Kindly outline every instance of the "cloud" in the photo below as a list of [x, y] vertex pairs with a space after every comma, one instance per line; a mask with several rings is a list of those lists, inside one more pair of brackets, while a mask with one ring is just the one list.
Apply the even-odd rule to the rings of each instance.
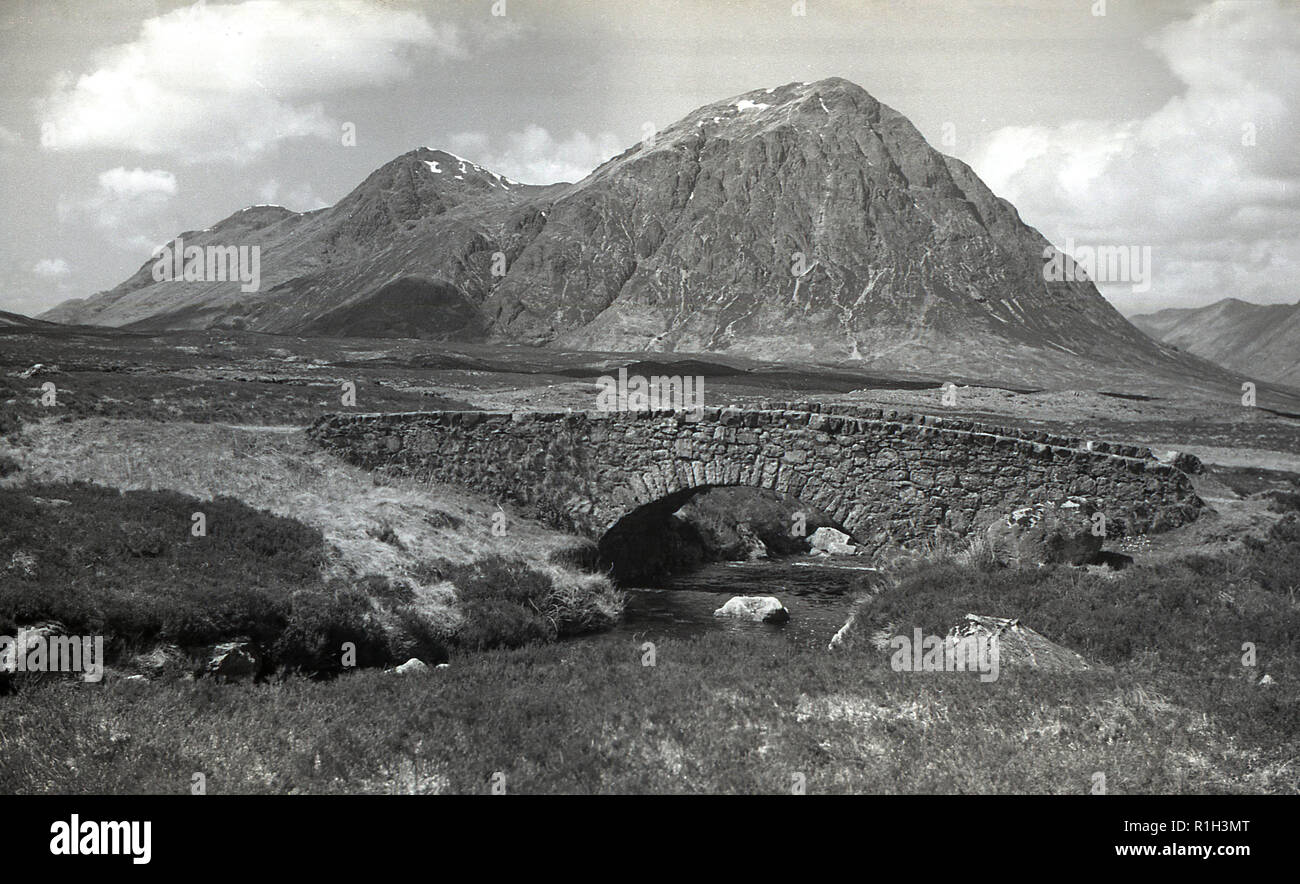
[[71, 269], [66, 260], [62, 258], [47, 258], [39, 260], [32, 270], [37, 276], [53, 279], [70, 274]]
[[1294, 149], [1300, 126], [1291, 102], [1300, 91], [1300, 7], [1273, 2], [1249, 4], [1214, 2], [1157, 32], [1146, 44], [1162, 58], [1182, 84], [1180, 92], [1144, 119], [1112, 121], [1080, 120], [1057, 126], [1006, 127], [985, 138], [970, 163], [995, 192], [1013, 202], [1053, 243], [1151, 245], [1154, 281], [1150, 294], [1139, 298], [1124, 285], [1105, 285], [1102, 291], [1123, 309], [1142, 310], [1207, 303], [1229, 296], [1269, 302], [1295, 301], [1294, 274], [1300, 267], [1300, 153]]
[[499, 174], [524, 183], [547, 184], [563, 181], [575, 182], [584, 177], [600, 164], [626, 147], [614, 134], [606, 132], [593, 137], [580, 131], [575, 131], [565, 139], [556, 139], [542, 126], [531, 124], [524, 129], [495, 140], [481, 132], [458, 133], [450, 138], [451, 150]]
[[61, 198], [57, 207], [59, 219], [65, 223], [90, 223], [103, 232], [109, 241], [117, 246], [133, 250], [151, 249], [158, 240], [158, 231], [143, 232], [157, 225], [162, 211], [177, 191], [176, 177], [170, 171], [158, 169], [150, 170], [117, 167], [100, 173], [97, 178], [98, 188], [88, 195]]
[[8, 147], [17, 145], [22, 143], [22, 138], [18, 133], [0, 124], [0, 147]]
[[170, 195], [176, 193], [176, 179], [172, 173], [164, 170], [145, 171], [139, 168], [128, 170], [123, 167], [118, 167], [101, 173], [98, 178], [101, 189], [116, 195], [130, 198], [150, 194], [165, 194]]
[[250, 0], [233, 5], [199, 4], [145, 20], [136, 40], [98, 52], [95, 69], [77, 76], [66, 72], [55, 79], [48, 94], [38, 102], [43, 146], [50, 150], [128, 149], [147, 154], [170, 154], [191, 162], [217, 160], [247, 162], [284, 139], [304, 137], [338, 139], [341, 125], [327, 114], [323, 104], [310, 98], [356, 88], [383, 86], [409, 75], [409, 52], [423, 49], [448, 59], [465, 55], [461, 34], [453, 25], [434, 26], [418, 11], [366, 4], [357, 0], [315, 0], [308, 4], [283, 0]]
[[329, 202], [318, 195], [310, 183], [306, 183], [285, 188], [277, 179], [269, 179], [259, 187], [259, 197], [263, 204], [283, 205], [295, 211], [305, 212], [329, 206]]

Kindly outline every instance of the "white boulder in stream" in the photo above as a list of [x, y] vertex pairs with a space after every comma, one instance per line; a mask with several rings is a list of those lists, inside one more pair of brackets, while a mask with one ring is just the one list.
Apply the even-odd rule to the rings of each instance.
[[814, 553], [825, 553], [833, 555], [855, 555], [858, 549], [852, 544], [850, 535], [832, 528], [824, 526], [815, 530], [809, 538], [810, 547]]
[[777, 598], [769, 596], [738, 596], [730, 599], [725, 605], [714, 612], [714, 617], [725, 617], [759, 622], [782, 623], [790, 619], [789, 612]]

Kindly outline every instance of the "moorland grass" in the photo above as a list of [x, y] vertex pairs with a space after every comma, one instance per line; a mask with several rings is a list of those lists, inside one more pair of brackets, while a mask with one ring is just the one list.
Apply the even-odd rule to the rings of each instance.
[[[26, 424], [19, 442], [9, 448], [24, 470], [8, 482], [85, 481], [125, 490], [170, 489], [204, 499], [224, 495], [320, 530], [328, 549], [327, 573], [353, 581], [377, 574], [408, 580], [420, 586], [422, 603], [431, 608], [450, 603], [450, 586], [431, 564], [442, 560], [465, 563], [495, 555], [546, 563], [555, 550], [574, 545], [574, 537], [509, 513], [504, 535], [492, 530], [500, 511], [494, 503], [453, 487], [375, 474], [342, 461], [309, 442], [300, 432], [265, 431], [207, 424], [95, 419], [66, 423], [48, 420]], [[576, 572], [559, 563], [551, 570]]]
[[[0, 792], [185, 792], [193, 771], [204, 771], [211, 792], [485, 792], [498, 771], [510, 792], [789, 792], [797, 774], [811, 792], [1088, 793], [1102, 771], [1110, 793], [1300, 792], [1297, 647], [1300, 622], [1288, 561], [1265, 554], [1276, 545], [1295, 547], [1294, 521], [1263, 540], [1265, 552], [1243, 547], [1238, 561], [1138, 564], [1112, 578], [1059, 566], [1030, 571], [983, 567], [940, 554], [901, 567], [892, 585], [863, 602], [857, 639], [837, 650], [792, 644], [780, 636], [714, 632], [694, 639], [656, 641], [655, 666], [646, 666], [642, 638], [622, 637], [453, 654], [450, 668], [410, 678], [356, 671], [325, 684], [295, 678], [276, 684], [225, 687], [202, 682], [48, 684], [6, 700], [8, 720], [22, 723], [0, 734]], [[983, 682], [971, 673], [897, 673], [869, 639], [874, 625], [944, 630], [968, 612], [1010, 616], [1108, 666], [1077, 674], [1004, 668], [995, 682]], [[1241, 641], [1258, 643], [1258, 666], [1242, 666]], [[1256, 683], [1264, 671], [1276, 679], [1269, 687]]]
[[[18, 625], [54, 620], [76, 635], [104, 635], [114, 661], [162, 642], [191, 649], [243, 637], [258, 642], [275, 668], [323, 674], [341, 670], [343, 643], [356, 645], [356, 664], [364, 667], [400, 662], [413, 655], [432, 663], [445, 660], [447, 642], [476, 648], [509, 647], [605, 627], [617, 620], [622, 600], [603, 578], [492, 556], [467, 564], [444, 561], [428, 566], [454, 585], [455, 616], [421, 607], [418, 589], [403, 580], [371, 575], [354, 582], [324, 575], [328, 550], [320, 530], [225, 497], [203, 500], [173, 491], [122, 491], [82, 482], [0, 486], [0, 634], [13, 634]], [[204, 533], [192, 531], [195, 513], [203, 516]]]
[[[795, 774], [805, 776], [809, 792], [1036, 792], [1086, 794], [1101, 770], [1112, 793], [1163, 792], [1295, 791], [1294, 741], [1260, 749], [1241, 742], [1236, 714], [1188, 708], [1149, 686], [1140, 672], [1047, 673], [1006, 671], [990, 685], [966, 674], [897, 674], [864, 647], [840, 654], [716, 632], [690, 641], [659, 641], [656, 666], [642, 666], [642, 648], [632, 642], [546, 645], [454, 657], [451, 668], [412, 678], [360, 671], [327, 683], [297, 680], [272, 685], [220, 686], [205, 682], [85, 685], [53, 684], [7, 699], [6, 715], [23, 723], [0, 736], [0, 792], [184, 792], [194, 771], [206, 772], [209, 792], [486, 792], [493, 773], [502, 772], [510, 792], [788, 792]], [[1240, 680], [1228, 687], [1236, 694], [1262, 690]]]
[[[120, 491], [86, 483], [52, 483], [0, 489], [0, 560], [5, 566], [0, 588], [0, 632], [11, 635], [18, 624], [55, 620], [74, 634], [105, 635], [116, 656], [160, 642], [192, 647], [246, 636], [269, 650], [276, 664], [321, 666], [330, 657], [337, 659], [339, 642], [354, 641], [364, 661], [373, 664], [384, 661], [384, 635], [364, 594], [320, 575], [326, 552], [321, 532], [225, 497], [204, 501], [172, 491]], [[192, 514], [203, 514], [206, 534], [194, 536]]]

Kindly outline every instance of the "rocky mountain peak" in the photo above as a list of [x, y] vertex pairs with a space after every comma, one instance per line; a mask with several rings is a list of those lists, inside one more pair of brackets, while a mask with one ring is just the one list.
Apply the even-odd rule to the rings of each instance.
[[248, 234], [263, 245], [262, 276], [270, 284], [256, 297], [199, 282], [161, 297], [145, 277], [56, 312], [60, 320], [163, 327], [230, 324], [291, 334], [320, 328], [341, 335], [371, 312], [384, 319], [362, 323], [368, 334], [437, 335], [437, 325], [505, 340], [595, 350], [725, 352], [767, 358], [865, 361], [900, 368], [966, 367], [974, 372], [1013, 365], [1094, 364], [1097, 358], [1151, 367], [1175, 358], [1124, 320], [1088, 282], [1047, 282], [1042, 271], [1047, 240], [1022, 222], [1014, 207], [992, 194], [968, 166], [935, 150], [907, 118], [846, 79], [829, 79], [757, 89], [702, 106], [599, 166], [581, 182], [543, 187], [520, 184], [447, 151], [418, 147], [381, 166], [333, 208], [305, 214], [289, 213]]

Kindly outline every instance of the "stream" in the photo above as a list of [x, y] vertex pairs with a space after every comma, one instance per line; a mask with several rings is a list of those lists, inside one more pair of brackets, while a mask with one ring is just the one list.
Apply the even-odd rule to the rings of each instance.
[[[627, 603], [622, 621], [611, 630], [575, 639], [581, 641], [659, 640], [665, 638], [688, 638], [712, 631], [722, 630], [783, 637], [790, 642], [824, 646], [844, 623], [861, 593], [857, 591], [866, 568], [850, 559], [798, 556], [774, 561], [714, 563], [672, 578], [666, 585], [652, 588], [624, 587]], [[790, 612], [790, 620], [782, 625], [714, 617], [712, 613], [732, 597], [741, 595], [776, 596]]]

